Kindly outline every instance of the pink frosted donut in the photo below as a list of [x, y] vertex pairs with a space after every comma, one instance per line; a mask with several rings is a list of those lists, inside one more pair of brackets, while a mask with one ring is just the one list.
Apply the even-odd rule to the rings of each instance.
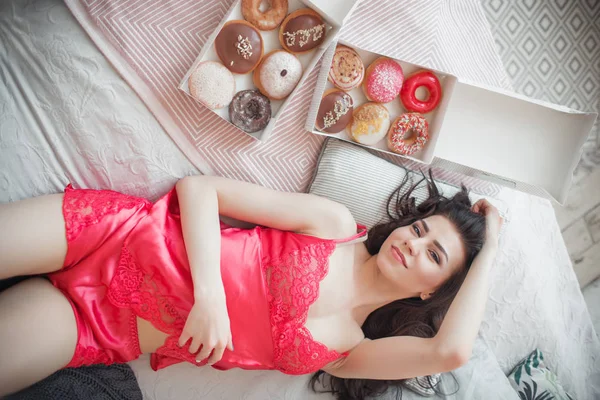
[[371, 101], [382, 103], [388, 103], [394, 100], [399, 94], [401, 90], [404, 78], [403, 70], [399, 63], [387, 57], [379, 57], [367, 68], [366, 75], [363, 85], [363, 90], [367, 98]]
[[[423, 116], [417, 113], [406, 113], [395, 119], [390, 128], [388, 134], [388, 145], [389, 149], [396, 153], [404, 155], [411, 155], [422, 149], [429, 139], [428, 128], [428, 123]], [[408, 133], [413, 133], [407, 138]]]

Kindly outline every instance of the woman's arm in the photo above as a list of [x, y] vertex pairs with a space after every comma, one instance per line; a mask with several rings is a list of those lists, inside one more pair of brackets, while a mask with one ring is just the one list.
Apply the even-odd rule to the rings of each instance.
[[346, 207], [333, 201], [312, 194], [280, 192], [250, 183], [220, 177], [196, 175], [183, 178], [175, 185], [181, 203], [181, 197], [190, 194], [195, 197], [201, 196], [205, 193], [216, 193], [218, 213], [222, 215], [255, 224], [283, 230], [293, 231], [308, 234], [317, 234], [329, 237], [355, 233], [356, 225], [352, 215]]
[[436, 336], [432, 338], [422, 338], [407, 336], [392, 337], [373, 340], [364, 339], [347, 357], [330, 365], [325, 371], [332, 375], [343, 378], [370, 379], [402, 379], [444, 372], [458, 368], [469, 360], [472, 350], [472, 346], [478, 331], [485, 307], [488, 291], [488, 273], [496, 253], [495, 245], [491, 243], [483, 248], [475, 259], [466, 278], [446, 315]]
[[333, 238], [344, 237], [355, 233], [356, 226], [353, 218], [347, 208], [335, 202], [313, 195], [298, 193], [285, 193], [272, 190], [256, 185], [224, 178], [207, 176], [194, 176], [181, 179], [176, 186], [179, 202], [184, 240], [193, 275], [195, 291], [213, 291], [216, 283], [220, 281], [220, 251], [213, 251], [220, 248], [220, 237], [219, 214], [240, 220], [274, 228]]
[[195, 304], [191, 311], [179, 341], [181, 347], [191, 338], [190, 352], [196, 354], [202, 344], [202, 349], [197, 356], [198, 361], [205, 359], [214, 350], [213, 356], [209, 359], [209, 363], [214, 363], [222, 357], [225, 347], [232, 348], [229, 320], [227, 316], [225, 296], [220, 270], [220, 250], [221, 246], [219, 214], [240, 220], [284, 230], [294, 231], [322, 237], [338, 238], [353, 234], [356, 229], [355, 222], [347, 208], [339, 204], [314, 195], [279, 192], [255, 185], [219, 177], [203, 176], [194, 176], [181, 179], [176, 185], [180, 211], [183, 236], [192, 276]]

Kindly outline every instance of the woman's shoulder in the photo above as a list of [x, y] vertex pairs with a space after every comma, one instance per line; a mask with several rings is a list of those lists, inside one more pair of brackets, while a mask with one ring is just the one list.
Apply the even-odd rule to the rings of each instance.
[[313, 232], [305, 232], [315, 236], [329, 239], [340, 240], [345, 239], [354, 235], [357, 233], [357, 223], [350, 210], [344, 205], [330, 200], [330, 211], [329, 216], [326, 220], [316, 221]]

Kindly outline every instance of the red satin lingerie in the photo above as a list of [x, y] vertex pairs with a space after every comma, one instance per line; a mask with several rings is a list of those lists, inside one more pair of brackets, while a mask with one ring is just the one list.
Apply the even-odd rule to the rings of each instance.
[[[76, 351], [68, 367], [126, 362], [136, 359], [140, 354], [136, 317], [150, 321], [155, 328], [169, 335], [164, 344], [151, 357], [151, 367], [156, 370], [184, 361], [204, 366], [207, 362], [197, 363], [187, 347], [179, 348], [177, 343], [193, 301], [192, 279], [183, 241], [177, 197], [175, 188], [153, 204], [144, 199], [125, 195], [112, 191], [76, 190], [69, 185], [65, 190], [63, 206], [68, 247], [64, 268], [49, 275], [51, 282], [64, 293], [71, 303], [77, 320], [78, 336]], [[345, 240], [330, 240], [268, 228], [242, 229], [221, 225], [221, 270], [235, 351], [226, 350], [221, 360], [212, 367], [223, 370], [237, 367], [245, 369], [275, 369], [288, 374], [304, 374], [314, 372], [346, 354], [341, 354], [314, 340], [304, 325], [309, 307], [318, 298], [320, 282], [328, 272], [329, 258], [338, 243], [365, 237], [366, 229], [359, 225], [360, 232]]]

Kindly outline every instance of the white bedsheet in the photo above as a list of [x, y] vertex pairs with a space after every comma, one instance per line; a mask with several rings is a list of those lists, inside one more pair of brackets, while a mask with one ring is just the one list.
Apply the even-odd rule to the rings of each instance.
[[[108, 188], [153, 199], [167, 191], [179, 177], [197, 172], [172, 142], [142, 103], [105, 60], [59, 0], [0, 1], [0, 203], [42, 194], [60, 192], [68, 182], [81, 187]], [[548, 363], [568, 389], [580, 400], [600, 398], [600, 347], [570, 263], [553, 211], [548, 202], [516, 192], [503, 191], [511, 208], [511, 223], [504, 236], [501, 255], [494, 272], [491, 296], [481, 334], [492, 350], [505, 373], [521, 358], [538, 345], [544, 351]], [[312, 394], [306, 387], [306, 378], [285, 376], [277, 372], [217, 371], [208, 368], [201, 370], [188, 365], [177, 365], [156, 373], [149, 368], [146, 357], [131, 363], [146, 399], [218, 399], [233, 398], [264, 399], [331, 398]], [[491, 397], [505, 383], [481, 379]], [[460, 392], [450, 398], [462, 398]]]
[[196, 170], [169, 138], [141, 101], [113, 69], [75, 21], [68, 9], [58, 0], [35, 1], [0, 1], [0, 202], [11, 201], [42, 194], [60, 192], [70, 182], [79, 187], [111, 189], [154, 199], [168, 190], [177, 179]]

